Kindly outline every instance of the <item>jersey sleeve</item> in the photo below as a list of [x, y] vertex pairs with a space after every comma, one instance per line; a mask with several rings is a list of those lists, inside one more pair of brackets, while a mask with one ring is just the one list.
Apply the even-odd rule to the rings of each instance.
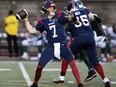
[[66, 13], [65, 12], [61, 12], [59, 13], [58, 14], [58, 19], [60, 23], [64, 24], [68, 23], [68, 18], [64, 17], [66, 16]]
[[43, 19], [40, 19], [35, 27], [36, 30], [41, 32], [41, 34], [44, 30], [44, 25], [43, 27], [44, 24]]

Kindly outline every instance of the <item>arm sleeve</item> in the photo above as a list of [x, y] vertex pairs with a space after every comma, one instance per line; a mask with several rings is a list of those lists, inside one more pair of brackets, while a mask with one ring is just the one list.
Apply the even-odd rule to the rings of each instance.
[[97, 23], [101, 23], [101, 21], [102, 23], [101, 18], [99, 18], [99, 17], [94, 15], [95, 20], [96, 18]]
[[63, 24], [65, 24], [71, 22], [76, 22], [77, 20], [77, 19], [74, 14], [74, 17], [70, 20], [64, 16], [66, 16], [66, 13], [64, 12], [62, 12], [58, 14], [58, 20]]
[[92, 28], [95, 32], [96, 30], [97, 36], [106, 36], [106, 35], [101, 25], [101, 23], [97, 22], [95, 18], [94, 21], [91, 22], [91, 23]]
[[[101, 25], [101, 19], [98, 17], [94, 16], [95, 19], [92, 21], [91, 20], [91, 25], [93, 30], [96, 31], [98, 37], [99, 36], [106, 36], [104, 31]], [[90, 12], [89, 8], [85, 8], [87, 13], [89, 14]]]
[[41, 34], [44, 30], [44, 25], [43, 27], [44, 23], [42, 19], [41, 18], [38, 22], [38, 23], [35, 27], [36, 30], [41, 32]]

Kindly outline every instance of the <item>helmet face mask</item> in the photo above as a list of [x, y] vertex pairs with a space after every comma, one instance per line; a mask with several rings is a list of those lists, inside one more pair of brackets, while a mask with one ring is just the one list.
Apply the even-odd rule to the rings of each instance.
[[49, 11], [45, 8], [42, 6], [42, 11], [40, 11], [44, 14], [49, 14]]
[[[47, 15], [54, 15], [56, 11], [56, 6], [51, 0], [47, 0], [49, 1], [44, 2], [42, 6], [42, 13], [46, 14]], [[54, 11], [52, 12], [51, 13], [48, 9], [51, 7], [53, 7]]]
[[47, 15], [51, 16], [54, 16], [56, 11], [55, 11], [54, 7], [50, 7], [46, 10], [50, 13]]

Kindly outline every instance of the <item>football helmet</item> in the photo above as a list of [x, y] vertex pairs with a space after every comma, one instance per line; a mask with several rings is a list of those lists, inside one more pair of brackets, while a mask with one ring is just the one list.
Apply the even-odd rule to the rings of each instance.
[[73, 11], [76, 9], [79, 9], [79, 7], [77, 3], [73, 0], [71, 2], [70, 0], [67, 6], [67, 10], [70, 11], [74, 10]]
[[42, 13], [47, 14], [47, 15], [51, 13], [47, 10], [49, 7], [53, 7], [54, 8], [54, 12], [56, 12], [56, 7], [55, 3], [54, 3], [50, 0], [48, 0], [44, 2], [42, 6]]
[[84, 6], [81, 0], [74, 0], [74, 2], [78, 4], [79, 8], [82, 9], [84, 8]]

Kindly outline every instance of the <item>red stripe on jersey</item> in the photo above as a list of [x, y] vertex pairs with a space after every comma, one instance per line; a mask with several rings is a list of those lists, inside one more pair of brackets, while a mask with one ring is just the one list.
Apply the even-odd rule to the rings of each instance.
[[39, 21], [40, 24], [43, 24], [43, 20], [41, 18]]
[[61, 11], [59, 14], [58, 12], [58, 17], [61, 17], [62, 13]]

